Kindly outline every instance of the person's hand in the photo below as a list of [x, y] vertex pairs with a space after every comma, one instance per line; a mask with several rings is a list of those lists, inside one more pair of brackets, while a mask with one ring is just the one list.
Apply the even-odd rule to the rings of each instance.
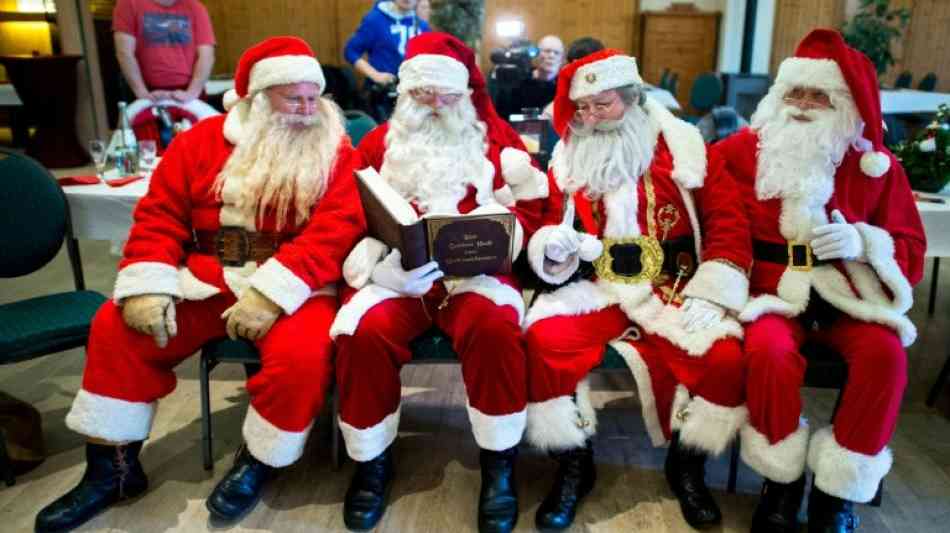
[[155, 90], [150, 92], [149, 91], [147, 98], [155, 102], [162, 100], [168, 99], [172, 98], [172, 91], [160, 90]]
[[177, 326], [174, 300], [171, 296], [160, 294], [148, 294], [129, 297], [123, 301], [121, 307], [123, 320], [129, 327], [141, 333], [152, 336], [158, 348], [166, 348], [169, 339], [177, 335]]
[[194, 100], [198, 98], [198, 94], [196, 93], [183, 90], [176, 90], [171, 92], [171, 98], [179, 102], [184, 103]]
[[375, 266], [372, 275], [373, 282], [379, 285], [405, 295], [416, 297], [424, 295], [431, 289], [434, 282], [443, 277], [443, 273], [439, 268], [438, 263], [433, 261], [409, 271], [404, 270], [401, 264], [401, 254], [399, 250], [392, 250], [386, 258]]
[[719, 322], [725, 317], [726, 310], [720, 305], [705, 299], [692, 297], [686, 299], [681, 309], [682, 313], [681, 323], [686, 332], [691, 333], [706, 329]]
[[581, 244], [581, 240], [573, 226], [575, 214], [574, 202], [568, 201], [562, 221], [549, 235], [544, 246], [544, 253], [547, 258], [557, 263], [562, 263], [568, 259], [571, 255], [575, 254], [579, 251]]
[[815, 237], [811, 243], [812, 249], [817, 259], [822, 260], [844, 259], [855, 260], [863, 260], [865, 252], [863, 240], [854, 225], [848, 223], [840, 211], [836, 209], [831, 214], [832, 223], [816, 227], [812, 230]]
[[265, 335], [273, 325], [282, 312], [281, 308], [253, 287], [248, 287], [242, 294], [236, 303], [222, 313], [221, 318], [226, 320], [226, 330], [229, 337], [233, 340], [242, 337], [252, 341], [256, 341]]
[[394, 74], [386, 72], [377, 72], [375, 75], [371, 76], [372, 80], [376, 83], [380, 85], [388, 85], [392, 84], [396, 82], [396, 77]]

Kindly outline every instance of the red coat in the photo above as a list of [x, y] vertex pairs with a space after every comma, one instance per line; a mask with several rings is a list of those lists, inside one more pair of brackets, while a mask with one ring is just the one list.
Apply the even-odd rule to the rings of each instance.
[[[834, 261], [831, 265], [817, 266], [808, 272], [794, 271], [784, 265], [756, 260], [752, 271], [750, 288], [754, 297], [739, 318], [750, 321], [766, 313], [777, 313], [787, 316], [796, 316], [805, 310], [812, 289], [836, 308], [855, 318], [889, 325], [897, 331], [906, 345], [912, 343], [917, 332], [905, 315], [912, 304], [912, 286], [921, 280], [926, 246], [924, 230], [904, 171], [892, 153], [890, 171], [878, 178], [867, 177], [860, 169], [860, 154], [851, 147], [835, 173], [833, 194], [825, 206], [809, 216], [826, 221], [833, 210], [839, 209], [849, 223], [853, 223], [863, 239], [868, 262]], [[787, 241], [780, 228], [780, 219], [786, 199], [757, 200], [755, 190], [758, 136], [752, 129], [746, 129], [715, 145], [715, 150], [722, 154], [738, 184], [750, 219], [753, 239], [784, 245]], [[794, 217], [795, 210], [787, 209], [786, 217]]]
[[[227, 205], [213, 193], [213, 183], [234, 149], [222, 133], [225, 116], [217, 116], [202, 121], [174, 139], [152, 176], [148, 192], [138, 203], [133, 215], [134, 221], [119, 269], [114, 297], [117, 301], [134, 295], [150, 293], [170, 294], [178, 298], [202, 299], [227, 289], [238, 295], [248, 285], [254, 286], [290, 314], [315, 293], [334, 293], [346, 253], [354, 245], [364, 226], [353, 176], [358, 156], [346, 136], [341, 137], [326, 193], [315, 204], [306, 223], [298, 228], [291, 219], [281, 232], [294, 237], [281, 246], [273, 257], [259, 266], [251, 262], [241, 267], [222, 267], [216, 256], [188, 250], [195, 230], [216, 231], [223, 225], [241, 226], [250, 231], [275, 231], [275, 213], [267, 213], [261, 225], [245, 217], [231, 205]], [[239, 183], [225, 185], [223, 197], [241, 190]]]

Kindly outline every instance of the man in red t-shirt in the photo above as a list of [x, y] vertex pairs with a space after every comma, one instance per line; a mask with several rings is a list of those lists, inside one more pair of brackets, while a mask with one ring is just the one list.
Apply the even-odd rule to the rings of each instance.
[[118, 0], [113, 13], [113, 29], [117, 58], [126, 81], [137, 98], [155, 100], [171, 98], [183, 102], [193, 100], [201, 95], [214, 63], [215, 38], [206, 8], [197, 0]]

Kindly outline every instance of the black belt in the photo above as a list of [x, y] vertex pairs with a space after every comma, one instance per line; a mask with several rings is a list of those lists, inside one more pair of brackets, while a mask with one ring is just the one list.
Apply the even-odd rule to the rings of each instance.
[[753, 255], [755, 260], [785, 265], [794, 270], [808, 271], [813, 267], [832, 263], [831, 261], [818, 259], [808, 244], [791, 241], [784, 244], [757, 240], [753, 240]]

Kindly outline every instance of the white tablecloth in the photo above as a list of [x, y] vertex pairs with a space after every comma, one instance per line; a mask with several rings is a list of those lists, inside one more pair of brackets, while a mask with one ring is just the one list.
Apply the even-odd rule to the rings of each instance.
[[4, 83], [0, 85], [0, 106], [21, 106], [22, 102], [18, 96], [12, 84]]
[[943, 204], [919, 200], [917, 204], [924, 226], [927, 239], [926, 257], [950, 257], [950, 191], [946, 191], [939, 194], [917, 193], [921, 198], [942, 200]]
[[935, 113], [940, 104], [950, 105], [950, 94], [912, 90], [881, 90], [881, 101], [882, 113], [887, 114], [928, 113]]
[[132, 212], [139, 199], [147, 192], [149, 180], [144, 179], [119, 187], [111, 187], [105, 184], [69, 186], [63, 188], [69, 202], [72, 218], [74, 236], [78, 239], [121, 241], [126, 240], [132, 223]]

